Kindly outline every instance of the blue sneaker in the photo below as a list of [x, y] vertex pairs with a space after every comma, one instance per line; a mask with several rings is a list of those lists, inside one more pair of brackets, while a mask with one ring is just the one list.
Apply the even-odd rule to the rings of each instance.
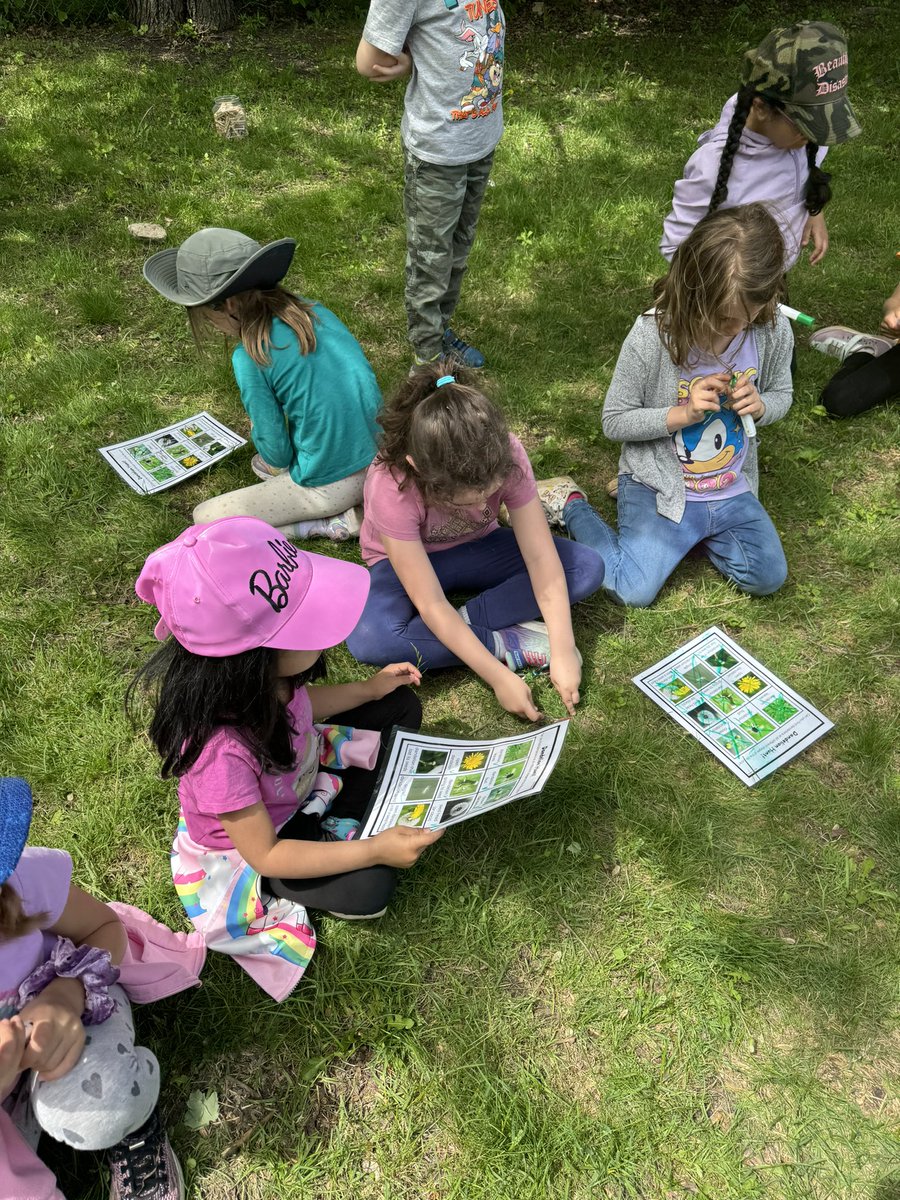
[[451, 328], [444, 330], [443, 339], [443, 346], [446, 354], [455, 358], [467, 367], [478, 369], [485, 365], [485, 358], [480, 351], [457, 336]]

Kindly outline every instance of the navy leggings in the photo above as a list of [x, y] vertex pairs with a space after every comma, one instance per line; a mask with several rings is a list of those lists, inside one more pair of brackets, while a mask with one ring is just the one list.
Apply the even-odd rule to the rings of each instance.
[[[430, 562], [445, 593], [485, 589], [465, 604], [472, 630], [489, 651], [494, 654], [494, 631], [540, 617], [540, 612], [513, 529], [500, 528], [482, 538], [429, 555]], [[422, 620], [388, 560], [383, 558], [370, 569], [371, 585], [367, 603], [358, 625], [347, 640], [348, 649], [359, 661], [379, 665], [408, 660], [425, 669], [459, 666], [461, 661], [442, 644]], [[565, 573], [570, 603], [574, 604], [598, 590], [604, 578], [604, 561], [594, 549], [566, 539], [553, 538]]]

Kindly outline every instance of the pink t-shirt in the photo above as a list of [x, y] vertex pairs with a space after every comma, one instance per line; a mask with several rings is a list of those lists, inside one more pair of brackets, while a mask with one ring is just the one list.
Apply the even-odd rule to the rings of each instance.
[[500, 488], [485, 500], [484, 505], [465, 508], [444, 508], [426, 505], [419, 488], [413, 484], [402, 491], [390, 467], [376, 461], [368, 469], [364, 491], [364, 517], [360, 533], [361, 555], [370, 567], [386, 557], [382, 536], [404, 541], [421, 541], [429, 554], [482, 538], [498, 527], [498, 515], [501, 503], [511, 510], [523, 507], [537, 496], [534, 474], [526, 453], [518, 439], [510, 433], [510, 444], [515, 466]]
[[[60, 919], [68, 899], [72, 870], [72, 858], [62, 850], [26, 846], [15, 869], [9, 878], [9, 882], [21, 898], [26, 915], [47, 914], [41, 926], [49, 929]], [[52, 938], [47, 945], [41, 928], [16, 939], [0, 943], [0, 1019], [9, 1018], [18, 1011], [17, 997], [19, 986], [48, 956], [48, 949], [53, 943]]]
[[219, 814], [234, 812], [263, 802], [277, 831], [297, 810], [300, 803], [309, 793], [319, 768], [319, 736], [313, 726], [312, 709], [306, 688], [298, 688], [287, 706], [288, 715], [295, 731], [292, 739], [296, 768], [284, 773], [267, 773], [237, 729], [222, 726], [209, 740], [195, 763], [179, 780], [178, 795], [189, 836], [199, 844], [207, 847], [230, 849], [232, 844], [218, 818]]

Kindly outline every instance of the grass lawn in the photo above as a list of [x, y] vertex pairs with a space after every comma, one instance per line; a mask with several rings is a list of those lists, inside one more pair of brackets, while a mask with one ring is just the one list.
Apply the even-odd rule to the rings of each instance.
[[[761, 495], [784, 538], [791, 578], [777, 597], [757, 602], [739, 594], [699, 559], [683, 565], [652, 609], [627, 612], [598, 597], [578, 608], [574, 625], [585, 660], [584, 700], [547, 793], [454, 828], [404, 881], [389, 917], [367, 929], [321, 918], [319, 953], [295, 996], [277, 1007], [229, 960], [210, 958], [203, 988], [140, 1014], [141, 1033], [165, 1066], [164, 1113], [196, 1199], [513, 1200], [624, 1198], [895, 1200], [899, 1196], [900, 1034], [898, 1027], [898, 489], [900, 405], [841, 425], [816, 411], [816, 396], [835, 364], [801, 347], [794, 409], [761, 437]], [[142, 733], [125, 722], [122, 691], [152, 645], [153, 616], [132, 589], [146, 553], [179, 532], [200, 498], [250, 482], [250, 445], [195, 481], [152, 499], [131, 494], [95, 450], [204, 409], [248, 432], [226, 358], [198, 359], [181, 314], [141, 281], [144, 248], [125, 231], [130, 220], [168, 221], [170, 245], [204, 225], [235, 226], [264, 241], [290, 234], [299, 241], [292, 283], [332, 307], [361, 339], [386, 389], [405, 371], [398, 90], [369, 85], [351, 70], [358, 28], [309, 26], [164, 47], [94, 31], [0, 38], [0, 443], [4, 488], [0, 511], [0, 767], [32, 781], [37, 801], [34, 839], [72, 852], [77, 880], [103, 898], [127, 899], [184, 928], [167, 863], [177, 804]], [[741, 46], [797, 12], [741, 5], [691, 31], [680, 13], [620, 26], [593, 16], [583, 28], [515, 30], [509, 44], [508, 117], [458, 322], [491, 359], [490, 381], [543, 476], [569, 469], [611, 517], [604, 491], [618, 454], [600, 433], [599, 411], [620, 344], [662, 266], [655, 247], [674, 178], [736, 84]], [[791, 273], [791, 302], [821, 321], [873, 328], [897, 277], [899, 39], [889, 9], [827, 3], [814, 14], [843, 22], [851, 34], [851, 94], [865, 134], [828, 158], [836, 179], [827, 259]], [[749, 790], [632, 686], [630, 677], [715, 622], [833, 719], [836, 730], [785, 770]], [[481, 738], [518, 729], [477, 679], [455, 672], [425, 679], [426, 724]], [[49, 1150], [70, 1200], [107, 1195], [94, 1159]], [[212, 133], [212, 99], [234, 91], [246, 102], [253, 127], [246, 142], [223, 142]], [[221, 1116], [200, 1133], [182, 1123], [190, 1092], [217, 1092]], [[361, 673], [343, 651], [334, 656], [341, 679]], [[546, 712], [562, 715], [554, 694], [537, 685]]]

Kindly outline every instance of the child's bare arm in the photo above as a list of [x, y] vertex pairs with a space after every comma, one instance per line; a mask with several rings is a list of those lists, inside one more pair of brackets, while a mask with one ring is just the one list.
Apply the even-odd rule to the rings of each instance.
[[287, 879], [313, 879], [383, 864], [400, 868], [412, 866], [424, 849], [440, 836], [439, 832], [398, 827], [368, 839], [334, 842], [279, 838], [264, 805], [260, 803], [231, 813], [219, 814], [219, 819], [229, 838], [243, 859], [262, 876]]
[[405, 50], [396, 55], [386, 53], [362, 38], [359, 44], [356, 55], [356, 68], [360, 74], [375, 82], [389, 82], [409, 76], [412, 66], [411, 57]]
[[311, 685], [307, 687], [314, 720], [321, 721], [371, 701], [381, 699], [397, 688], [406, 684], [417, 686], [421, 683], [421, 672], [412, 664], [407, 662], [388, 665], [375, 675], [364, 681], [333, 685]]

